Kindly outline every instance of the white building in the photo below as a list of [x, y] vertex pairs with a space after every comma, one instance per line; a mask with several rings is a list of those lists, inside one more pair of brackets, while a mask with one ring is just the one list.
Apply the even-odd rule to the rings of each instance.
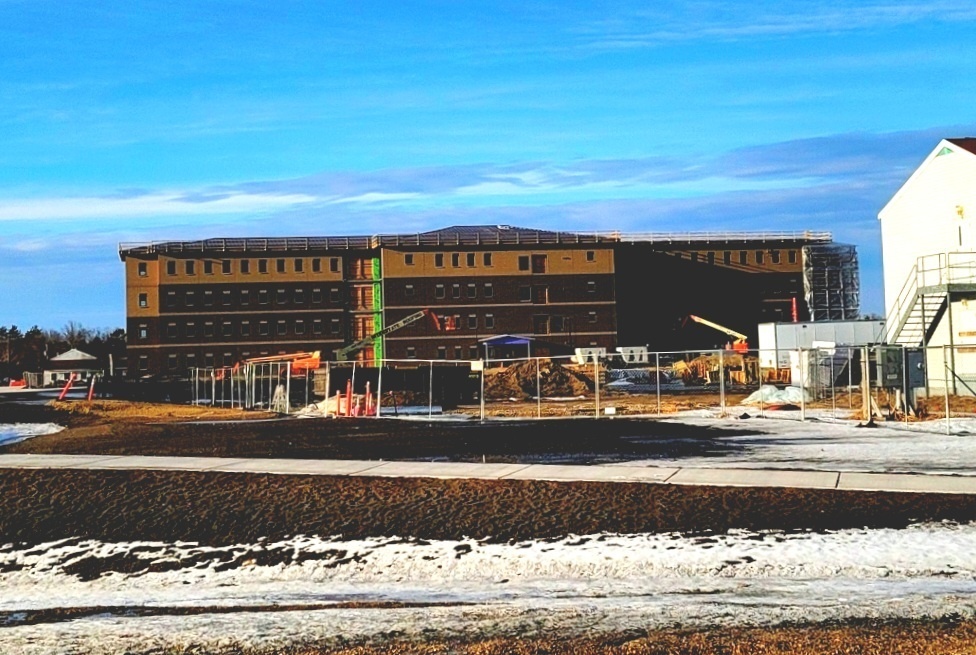
[[976, 220], [976, 138], [942, 139], [878, 215], [881, 223], [888, 342], [927, 348], [927, 367], [930, 390], [940, 394], [948, 378], [951, 391], [974, 394], [966, 386], [976, 390], [976, 236], [973, 225]]

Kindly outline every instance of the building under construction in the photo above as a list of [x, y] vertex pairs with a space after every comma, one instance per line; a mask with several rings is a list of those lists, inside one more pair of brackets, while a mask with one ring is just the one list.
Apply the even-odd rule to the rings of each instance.
[[[557, 232], [505, 226], [462, 226], [415, 234], [293, 238], [248, 238], [120, 244], [120, 257], [125, 264], [129, 372], [133, 375], [160, 374], [179, 375], [193, 367], [229, 366], [242, 359], [301, 351], [321, 351], [324, 360], [339, 352], [367, 363], [381, 358], [464, 360], [483, 357], [485, 341], [507, 334], [532, 337], [544, 355], [585, 347], [647, 346], [655, 350], [710, 348], [724, 343], [725, 335], [699, 324], [687, 324], [688, 315], [699, 315], [755, 339], [758, 323], [792, 320], [849, 319], [858, 317], [857, 261], [854, 247], [833, 243], [829, 232], [642, 234]], [[411, 320], [422, 313], [436, 320]], [[349, 344], [364, 342], [351, 352]]]

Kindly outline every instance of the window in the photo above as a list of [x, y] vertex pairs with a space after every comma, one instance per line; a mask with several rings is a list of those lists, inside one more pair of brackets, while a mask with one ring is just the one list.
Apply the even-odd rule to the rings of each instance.
[[138, 293], [138, 306], [141, 308], [148, 308], [148, 293]]
[[196, 274], [196, 268], [195, 266], [196, 262], [191, 260], [185, 262], [185, 275], [192, 276]]
[[139, 356], [138, 367], [140, 371], [148, 371], [148, 357], [144, 355]]
[[245, 259], [240, 261], [240, 272], [243, 274], [250, 274], [250, 260]]
[[214, 337], [214, 322], [204, 322], [204, 329], [203, 333], [205, 337]]
[[221, 265], [222, 270], [222, 274], [227, 275], [231, 274], [231, 260], [222, 260]]
[[550, 328], [551, 332], [564, 332], [564, 317], [560, 316], [552, 316], [550, 323]]
[[311, 263], [312, 273], [321, 273], [321, 258], [312, 258]]
[[287, 333], [287, 324], [285, 320], [278, 320], [276, 327], [276, 334], [279, 336], [285, 336]]
[[518, 258], [518, 270], [522, 271], [526, 271], [530, 270], [530, 257], [527, 255], [519, 255]]
[[484, 296], [487, 298], [492, 298], [494, 294], [493, 293], [493, 285], [490, 281], [484, 284]]
[[452, 284], [452, 298], [456, 299], [461, 297], [461, 284]]
[[483, 265], [488, 267], [492, 266], [492, 252], [487, 252], [483, 254]]
[[148, 277], [148, 267], [146, 262], [139, 262], [137, 265], [138, 277]]
[[460, 265], [460, 253], [452, 253], [451, 258], [452, 263], [452, 267], [459, 267]]
[[466, 253], [466, 265], [469, 267], [474, 267], [476, 264], [476, 253]]
[[339, 258], [332, 257], [334, 258], [330, 258], [330, 271], [335, 273], [340, 271], [339, 266], [340, 261]]
[[469, 348], [469, 359], [474, 360], [479, 359], [479, 347], [475, 345], [471, 345]]
[[270, 295], [268, 289], [260, 289], [258, 292], [258, 300], [259, 304], [263, 305], [267, 305], [270, 301]]
[[486, 314], [485, 319], [485, 329], [494, 329], [495, 325], [494, 316], [493, 314]]
[[532, 298], [531, 290], [531, 286], [520, 286], [518, 289], [518, 300], [521, 302], [530, 302]]
[[434, 257], [434, 261], [435, 267], [444, 267], [444, 257], [443, 253], [435, 253]]
[[222, 324], [222, 328], [221, 332], [223, 337], [231, 337], [233, 334], [233, 327], [231, 321], [223, 321]]
[[774, 264], [780, 264], [781, 259], [781, 255], [779, 250], [770, 250], [771, 262]]
[[204, 274], [207, 275], [212, 275], [214, 270], [213, 265], [213, 260], [205, 260], [203, 264]]
[[276, 273], [286, 273], [286, 263], [284, 259], [276, 259]]
[[185, 295], [185, 307], [191, 307], [195, 306], [195, 291], [187, 291]]
[[295, 322], [294, 331], [296, 335], [303, 335], [305, 332], [305, 322], [301, 319], [297, 319]]
[[167, 337], [172, 338], [177, 338], [177, 327], [176, 323], [172, 323], [167, 323], [166, 333]]
[[144, 340], [148, 338], [148, 328], [147, 324], [139, 324], [137, 333], [140, 340]]
[[731, 251], [724, 251], [723, 254], [723, 261], [724, 265], [728, 266], [731, 265], [731, 255], [732, 255]]
[[443, 360], [447, 358], [447, 352], [445, 346], [437, 346], [437, 359]]
[[176, 267], [177, 269], [176, 262], [171, 260], [166, 262], [166, 267], [167, 275], [171, 276], [175, 276], [177, 274]]
[[314, 319], [312, 325], [312, 333], [315, 335], [319, 335], [323, 334], [323, 327], [321, 319]]
[[207, 367], [214, 367], [214, 353], [204, 353], [204, 365]]
[[589, 311], [591, 312], [588, 312], [588, 321], [591, 323], [596, 323], [597, 321], [597, 312], [593, 311]]
[[240, 329], [240, 334], [245, 337], [250, 336], [250, 321], [245, 320], [241, 322]]
[[188, 322], [185, 327], [185, 333], [186, 337], [196, 337], [196, 327], [194, 322]]
[[473, 314], [468, 315], [467, 326], [470, 329], [477, 329], [478, 325], [478, 320], [477, 315]]
[[440, 299], [445, 298], [445, 285], [441, 284], [435, 284], [435, 298]]
[[287, 291], [284, 289], [277, 289], [276, 294], [275, 302], [280, 305], [287, 304]]
[[589, 262], [595, 262], [596, 258], [595, 257], [595, 251], [586, 251], [586, 261]]
[[322, 301], [322, 290], [319, 288], [313, 288], [311, 294], [311, 302], [314, 304], [320, 304]]
[[756, 250], [754, 254], [755, 258], [755, 263], [758, 264], [763, 264], [764, 262], [764, 252], [761, 250]]
[[339, 335], [341, 331], [341, 326], [340, 319], [331, 319], [330, 326], [330, 333], [333, 335]]
[[747, 251], [739, 251], [739, 263], [740, 265], [744, 265], [748, 264], [748, 260]]
[[596, 293], [596, 282], [592, 280], [588, 281], [587, 282], [587, 293], [592, 294]]
[[473, 283], [469, 283], [467, 286], [467, 298], [476, 298], [476, 292], [477, 286]]
[[305, 300], [305, 290], [301, 288], [293, 290], [293, 302], [296, 304], [304, 304]]
[[410, 266], [414, 265], [414, 257], [413, 253], [405, 253], [404, 256], [404, 264]]
[[294, 261], [294, 269], [296, 273], [300, 273], [304, 272], [304, 260], [300, 258], [296, 258]]
[[261, 274], [268, 274], [268, 259], [258, 259], [258, 272]]
[[229, 290], [223, 290], [221, 295], [222, 297], [222, 304], [225, 306], [230, 306], [232, 303], [232, 292]]
[[458, 360], [462, 359], [462, 347], [460, 346], [455, 346], [454, 349], [454, 358]]
[[413, 284], [405, 284], [404, 295], [408, 297], [411, 297], [415, 295], [415, 288]]
[[789, 250], [791, 251], [788, 251], [788, 262], [791, 264], [796, 264], [797, 262], [797, 251], [793, 250]]
[[537, 304], [546, 304], [549, 302], [548, 295], [548, 286], [538, 285], [533, 287], [533, 302]]
[[204, 291], [204, 306], [213, 306], [213, 292], [209, 290]]
[[416, 348], [411, 346], [406, 348], [406, 357], [412, 359], [416, 358]]
[[240, 292], [240, 305], [245, 306], [249, 305], [249, 290], [243, 288]]
[[185, 356], [186, 368], [194, 368], [196, 365], [196, 353], [187, 353]]
[[267, 321], [260, 321], [258, 325], [258, 334], [261, 336], [269, 336], [269, 325]]
[[165, 306], [168, 308], [173, 308], [177, 305], [176, 292], [174, 291], [168, 291], [165, 300]]
[[340, 302], [340, 290], [337, 288], [330, 288], [330, 302], [335, 303]]
[[544, 255], [532, 255], [532, 274], [542, 274], [546, 273], [547, 267], [547, 256], [543, 254]]

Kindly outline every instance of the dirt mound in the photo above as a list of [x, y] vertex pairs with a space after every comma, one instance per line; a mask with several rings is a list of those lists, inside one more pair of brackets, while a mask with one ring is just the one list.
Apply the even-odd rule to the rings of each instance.
[[489, 399], [502, 399], [506, 398], [525, 399], [537, 395], [537, 385], [541, 386], [540, 395], [544, 397], [574, 397], [587, 394], [593, 390], [593, 379], [571, 368], [547, 359], [541, 359], [538, 363], [538, 369], [535, 361], [520, 362], [501, 369], [490, 369], [485, 372], [485, 396]]

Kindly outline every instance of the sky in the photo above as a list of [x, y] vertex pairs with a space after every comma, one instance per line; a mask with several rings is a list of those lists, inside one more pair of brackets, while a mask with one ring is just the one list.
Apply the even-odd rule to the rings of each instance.
[[510, 2], [156, 2], [94, 3], [69, 0], [0, 0], [0, 324], [57, 329], [72, 321], [94, 329], [124, 326], [124, 285], [118, 243], [242, 236], [298, 236], [418, 232], [452, 225], [505, 224], [544, 229], [643, 232], [828, 230], [860, 251], [863, 312], [883, 314], [879, 211], [942, 137], [976, 136], [976, 0], [847, 2], [842, 1]]

